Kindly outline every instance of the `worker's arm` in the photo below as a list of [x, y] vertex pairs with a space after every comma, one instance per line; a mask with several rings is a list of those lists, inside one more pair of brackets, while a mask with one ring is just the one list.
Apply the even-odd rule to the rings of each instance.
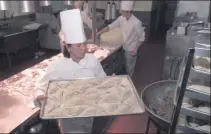
[[105, 77], [106, 75], [106, 74], [100, 62], [98, 61], [96, 68], [95, 66], [96, 73], [96, 77]]
[[108, 26], [104, 28], [97, 33], [97, 35], [100, 35], [101, 34], [109, 31], [109, 27]]
[[120, 27], [120, 23], [121, 19], [120, 21], [121, 17], [121, 16], [117, 18], [114, 22], [109, 25], [108, 26], [109, 30], [113, 29], [117, 27]]
[[93, 55], [92, 56], [94, 57], [90, 58], [90, 62], [92, 62], [93, 68], [92, 69], [95, 74], [95, 77], [105, 77], [106, 75], [106, 73], [105, 73], [103, 68], [99, 60]]
[[145, 30], [144, 32], [145, 26], [144, 28], [141, 21], [140, 21], [136, 23], [135, 28], [136, 34], [138, 37], [138, 41], [135, 43], [137, 43], [135, 48], [133, 49], [132, 54], [134, 56], [136, 56], [138, 52], [139, 46], [140, 48], [140, 44], [141, 46], [145, 40]]
[[143, 43], [145, 40], [145, 28], [142, 23], [143, 22], [140, 22], [135, 25], [136, 26], [135, 29], [138, 37], [139, 43], [137, 44], [138, 46], [136, 47], [139, 47], [142, 43], [143, 45]]
[[92, 28], [92, 21], [89, 17], [88, 15], [83, 16], [85, 17], [84, 20], [85, 24], [87, 24], [87, 25], [91, 30]]
[[118, 18], [112, 23], [106, 27], [104, 28], [99, 32], [98, 31], [98, 35], [99, 35], [105, 32], [109, 32], [108, 31], [117, 27], [120, 27], [120, 18], [121, 16]]
[[[34, 100], [36, 101], [42, 101], [45, 97], [45, 92], [46, 90], [50, 79], [56, 79], [54, 71], [56, 67], [55, 65], [57, 65], [53, 63], [49, 65], [44, 75], [43, 75], [36, 81], [35, 86]], [[40, 99], [41, 97], [41, 100]]]

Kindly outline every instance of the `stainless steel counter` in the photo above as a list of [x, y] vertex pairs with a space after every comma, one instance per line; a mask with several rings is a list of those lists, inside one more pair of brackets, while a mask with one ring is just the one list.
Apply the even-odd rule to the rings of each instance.
[[[33, 126], [33, 122], [39, 118], [39, 108], [36, 108], [32, 107], [33, 98], [33, 94], [35, 90], [35, 84], [36, 80], [39, 76], [40, 75], [46, 72], [46, 69], [50, 62], [62, 56], [62, 54], [59, 54], [49, 59], [47, 59], [38, 64], [27, 69], [11, 77], [6, 80], [0, 82], [1, 89], [0, 98], [4, 100], [6, 106], [0, 107], [0, 117], [4, 117], [5, 118], [0, 118], [0, 132], [8, 133], [12, 131], [12, 130], [17, 131], [22, 131], [21, 129], [26, 130], [24, 129], [31, 125]], [[114, 73], [118, 74], [124, 66], [123, 63], [123, 56], [122, 47], [123, 46], [119, 45], [115, 47], [114, 46], [109, 56], [103, 59], [99, 59], [107, 75], [111, 75]], [[10, 95], [7, 95], [7, 91], [8, 93]], [[35, 75], [34, 77], [32, 76]]]
[[166, 39], [166, 46], [165, 50], [166, 56], [178, 57], [182, 57], [186, 55], [187, 55], [188, 52], [190, 47], [192, 47], [194, 46], [191, 46], [190, 41], [190, 36], [184, 35], [178, 35], [176, 34], [176, 30], [172, 29], [167, 32]]
[[6, 38], [10, 36], [18, 35], [19, 34], [28, 32], [33, 31], [35, 30], [27, 30], [20, 27], [14, 27], [12, 28], [0, 29], [1, 33], [0, 31], [0, 36], [4, 36], [2, 37]]
[[[0, 30], [0, 36], [2, 39], [3, 44], [0, 44], [0, 51], [1, 53], [5, 53], [7, 55], [8, 63], [9, 67], [11, 67], [11, 61], [10, 54], [13, 53], [17, 53], [18, 51], [23, 49], [27, 47], [35, 48], [36, 45], [37, 47], [39, 37], [40, 37], [38, 33], [42, 26], [40, 28], [31, 30], [27, 29], [24, 29], [22, 25], [14, 27], [7, 28], [1, 29]], [[43, 26], [44, 28], [44, 25]]]

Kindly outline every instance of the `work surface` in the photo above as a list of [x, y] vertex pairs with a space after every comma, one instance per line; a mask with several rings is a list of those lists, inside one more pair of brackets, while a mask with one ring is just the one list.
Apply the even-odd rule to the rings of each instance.
[[[21, 72], [16, 74], [9, 78], [5, 80], [0, 82], [0, 100], [1, 98], [0, 105], [1, 105], [0, 110], [0, 132], [3, 133], [7, 133], [11, 131], [22, 123], [28, 118], [38, 111], [39, 110], [38, 108], [34, 108], [33, 101], [33, 94], [35, 90], [35, 83], [37, 79], [45, 73], [47, 68], [51, 62], [56, 60], [62, 57], [62, 54], [59, 54], [49, 59], [47, 59], [38, 64], [27, 69]], [[117, 50], [122, 46], [120, 44], [113, 49], [112, 50], [111, 54]], [[101, 62], [105, 59], [100, 59]]]

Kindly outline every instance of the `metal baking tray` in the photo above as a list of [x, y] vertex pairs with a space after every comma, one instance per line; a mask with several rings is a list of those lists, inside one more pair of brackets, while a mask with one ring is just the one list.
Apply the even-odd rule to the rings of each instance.
[[201, 85], [210, 87], [210, 81], [211, 83], [210, 78], [210, 74], [209, 72], [205, 72], [200, 70], [197, 70], [193, 68], [192, 67], [190, 72], [188, 85], [191, 84], [197, 85]]
[[187, 133], [191, 134], [195, 133], [202, 134], [209, 134], [209, 132], [206, 132], [202, 130], [198, 130], [188, 126], [182, 125], [177, 125], [177, 129], [181, 130], [182, 131], [184, 132], [182, 133]]
[[181, 112], [180, 113], [185, 115], [195, 117], [199, 119], [210, 121], [210, 113], [206, 113], [202, 111], [197, 110], [192, 108], [188, 108], [184, 106], [181, 107]]
[[[189, 134], [195, 133], [206, 134], [210, 133], [203, 130], [195, 128], [190, 125], [188, 121], [188, 117], [191, 117], [191, 119], [198, 119], [194, 121], [202, 121], [202, 120], [189, 116], [182, 114], [180, 114], [180, 115], [177, 126], [177, 130], [183, 131], [181, 133], [181, 134], [184, 133], [191, 133]], [[202, 123], [204, 123], [203, 121]], [[197, 122], [196, 124], [198, 124]]]
[[[92, 79], [103, 79], [101, 80], [108, 78], [119, 77], [119, 78], [123, 77], [121, 78], [126, 78], [130, 84], [129, 86], [131, 86], [130, 88], [132, 91], [131, 92], [134, 97], [138, 107], [139, 107], [138, 110], [136, 108], [136, 112], [121, 113], [117, 114], [110, 114], [94, 115], [90, 116], [89, 114], [89, 116], [85, 115], [81, 116], [82, 115], [71, 116], [73, 115], [69, 116], [63, 116], [65, 117], [61, 116], [55, 117], [55, 116], [53, 117], [45, 116], [45, 114], [44, 114], [47, 103], [47, 98], [46, 101], [45, 99], [41, 108], [40, 117], [43, 119], [57, 119], [74, 118], [79, 118], [94, 117], [111, 116], [119, 116], [130, 115], [134, 115], [142, 113], [145, 111], [143, 104], [143, 103], [140, 98], [132, 81], [128, 75], [119, 75], [117, 76], [107, 76], [103, 78], [85, 78], [81, 79], [67, 80], [53, 80], [49, 81], [47, 89], [45, 94], [47, 95], [45, 96], [48, 96], [48, 92], [49, 86], [52, 82], [59, 81], [74, 81], [87, 80], [87, 82]], [[92, 94], [94, 94], [93, 92]]]
[[200, 91], [195, 89], [192, 89], [188, 87], [186, 89], [185, 96], [187, 96], [187, 97], [199, 100], [207, 102], [210, 102], [210, 94], [209, 94], [205, 92]]
[[208, 57], [210, 57], [210, 47], [208, 48], [209, 47], [205, 48], [206, 47], [203, 48], [199, 47], [195, 47], [195, 51], [194, 56]]
[[[193, 63], [194, 67], [194, 69], [199, 70], [206, 71], [204, 72], [209, 72], [210, 73], [211, 66], [210, 68], [211, 64], [210, 66], [211, 61], [210, 63], [210, 57], [194, 57]], [[196, 67], [202, 67], [198, 69]]]
[[195, 47], [201, 48], [205, 48], [210, 49], [210, 36], [206, 37], [207, 36], [200, 36], [196, 39], [195, 43]]

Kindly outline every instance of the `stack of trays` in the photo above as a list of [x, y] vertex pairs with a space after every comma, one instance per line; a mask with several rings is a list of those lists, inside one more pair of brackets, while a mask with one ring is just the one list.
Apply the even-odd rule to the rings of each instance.
[[201, 38], [201, 40], [196, 41], [195, 48], [195, 52], [194, 56], [193, 65], [190, 72], [189, 79], [186, 89], [185, 96], [180, 114], [184, 116], [186, 121], [181, 124], [180, 122], [177, 127], [177, 128], [182, 131], [186, 133], [210, 133], [210, 88], [211, 84], [210, 77], [210, 41], [206, 40], [206, 38]]

